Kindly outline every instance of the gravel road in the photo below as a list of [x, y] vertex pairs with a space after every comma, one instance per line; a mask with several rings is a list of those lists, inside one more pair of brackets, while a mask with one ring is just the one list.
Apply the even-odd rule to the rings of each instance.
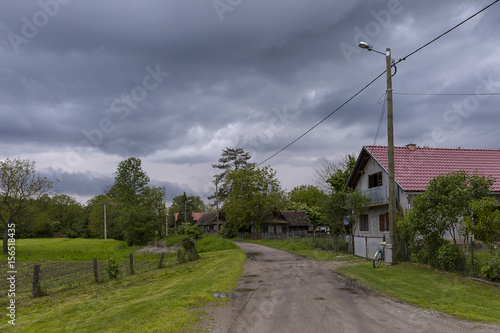
[[345, 262], [315, 262], [287, 252], [251, 243], [235, 243], [247, 253], [248, 259], [236, 290], [233, 294], [229, 303], [223, 306], [212, 306], [207, 308], [208, 315], [203, 327], [203, 331], [228, 333], [253, 332], [263, 333], [270, 332], [386, 332], [454, 332], [500, 332], [500, 326], [495, 326], [469, 322], [436, 312], [418, 308], [408, 304], [402, 304], [363, 289], [335, 274], [334, 270]]

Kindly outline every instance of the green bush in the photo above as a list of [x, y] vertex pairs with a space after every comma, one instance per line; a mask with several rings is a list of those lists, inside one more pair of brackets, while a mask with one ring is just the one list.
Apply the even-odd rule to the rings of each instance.
[[183, 223], [178, 228], [178, 233], [183, 234], [187, 236], [194, 242], [195, 242], [202, 237], [202, 235], [203, 231], [196, 225], [195, 225], [188, 223]]
[[109, 279], [117, 279], [120, 270], [119, 265], [115, 260], [111, 259], [109, 259], [107, 263], [106, 272]]
[[481, 272], [484, 277], [488, 280], [493, 281], [500, 281], [500, 255], [492, 254], [491, 255], [485, 262], [481, 269]]
[[212, 236], [208, 235], [196, 242], [196, 248], [199, 253], [207, 252], [211, 252], [238, 248], [236, 245], [227, 239], [220, 237], [219, 238]]
[[437, 250], [436, 262], [437, 266], [442, 269], [447, 270], [461, 270], [463, 267], [464, 260], [462, 256], [458, 247], [450, 245], [443, 245]]

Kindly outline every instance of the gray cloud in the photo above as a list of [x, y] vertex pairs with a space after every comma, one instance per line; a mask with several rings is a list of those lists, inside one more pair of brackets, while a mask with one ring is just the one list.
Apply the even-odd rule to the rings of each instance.
[[[184, 187], [201, 194], [210, 186], [211, 164], [217, 160], [223, 147], [239, 145], [250, 151], [257, 162], [268, 157], [314, 125], [386, 68], [383, 56], [356, 48], [362, 38], [379, 50], [391, 47], [394, 59], [403, 57], [489, 3], [489, 1], [377, 1], [365, 2], [243, 1], [225, 13], [217, 12], [211, 1], [182, 2], [178, 1], [69, 1], [47, 0], [39, 2], [8, 2], [0, 13], [0, 136], [4, 157], [22, 154], [62, 165], [67, 173], [61, 188], [83, 195], [99, 194], [99, 184], [111, 177], [111, 166], [97, 167], [85, 162], [105, 156], [116, 161], [135, 155], [174, 167], [174, 171], [157, 177], [181, 194]], [[393, 83], [395, 92], [440, 93], [500, 92], [498, 32], [500, 27], [495, 6], [399, 64]], [[396, 144], [414, 143], [442, 147], [498, 148], [498, 95], [475, 100], [466, 96], [416, 96], [394, 95]], [[378, 102], [385, 91], [385, 76], [358, 97], [270, 163], [292, 165], [297, 157], [310, 161], [310, 179], [321, 158], [334, 159], [373, 143], [382, 107]], [[190, 178], [185, 174], [186, 166], [206, 171]], [[386, 144], [384, 123], [377, 143]], [[44, 168], [56, 167], [45, 161]], [[199, 183], [204, 176], [207, 184]]]

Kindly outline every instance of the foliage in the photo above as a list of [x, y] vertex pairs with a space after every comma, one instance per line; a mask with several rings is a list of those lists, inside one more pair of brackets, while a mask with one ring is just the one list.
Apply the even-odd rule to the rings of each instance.
[[196, 225], [189, 223], [182, 223], [178, 228], [177, 232], [179, 233], [177, 234], [183, 234], [190, 238], [193, 242], [195, 242], [201, 238], [203, 233], [201, 229]]
[[109, 259], [107, 262], [106, 268], [106, 272], [109, 279], [117, 279], [120, 270], [119, 265], [114, 259]]
[[139, 158], [132, 157], [120, 162], [118, 166], [113, 187], [116, 195], [117, 201], [127, 206], [139, 204], [141, 199], [145, 193], [147, 185], [150, 180], [146, 173], [142, 170], [141, 161]]
[[334, 193], [335, 192], [340, 192], [344, 191], [348, 181], [350, 175], [353, 169], [356, 162], [356, 159], [355, 155], [346, 155], [344, 159], [338, 166], [336, 170], [332, 174], [325, 182], [329, 183]]
[[[251, 166], [255, 166], [255, 164], [248, 161], [251, 159], [250, 153], [246, 152], [241, 148], [232, 148], [226, 147], [222, 152], [217, 164], [212, 164], [213, 168], [221, 170], [219, 174], [215, 175], [215, 181], [218, 185], [218, 191], [217, 195], [220, 202], [224, 202], [232, 189], [232, 185], [231, 180], [225, 176], [232, 171], [237, 171]], [[215, 195], [208, 198], [213, 199], [217, 197]]]
[[491, 253], [490, 257], [486, 260], [481, 268], [481, 272], [484, 277], [488, 280], [493, 281], [500, 281], [500, 255]]
[[286, 208], [288, 210], [302, 210], [306, 211], [309, 219], [313, 225], [320, 225], [323, 218], [321, 208], [328, 197], [328, 195], [321, 191], [317, 187], [310, 185], [300, 185], [292, 189], [287, 195], [288, 203], [287, 201]]
[[130, 246], [137, 245], [142, 245], [152, 240], [155, 236], [155, 228], [156, 224], [154, 212], [150, 210], [148, 206], [138, 206], [134, 207], [124, 207], [122, 208], [119, 222], [121, 226], [126, 244]]
[[467, 232], [474, 235], [475, 239], [485, 242], [491, 250], [493, 243], [500, 238], [500, 211], [496, 210], [497, 202], [494, 198], [483, 198], [479, 200], [470, 201], [469, 205], [472, 215], [464, 217], [464, 226]]
[[106, 220], [107, 238], [123, 240], [123, 234], [120, 226], [118, 222], [119, 213], [118, 206], [116, 199], [103, 195], [99, 195], [86, 202], [89, 209], [88, 224], [89, 236], [95, 238], [104, 238], [104, 203], [106, 203]]
[[[353, 153], [344, 156], [341, 160], [336, 162], [332, 161], [324, 160], [321, 163], [321, 167], [315, 170], [315, 173], [313, 177], [314, 183], [316, 184], [317, 188], [326, 193], [331, 193], [334, 189], [332, 185], [336, 183], [340, 177], [345, 179], [344, 185], [346, 184], [349, 176], [348, 171], [351, 167], [350, 166], [352, 159], [355, 163], [356, 157], [354, 153]], [[341, 177], [343, 174], [348, 176], [346, 177]], [[340, 186], [336, 188], [343, 190]]]
[[424, 192], [413, 199], [413, 207], [407, 216], [401, 223], [401, 228], [410, 241], [410, 247], [414, 250], [424, 247], [429, 247], [427, 258], [433, 261], [437, 254], [438, 249], [444, 244], [444, 236], [447, 231], [453, 236], [454, 244], [456, 244], [456, 234], [460, 233], [466, 238], [468, 230], [459, 228], [461, 221], [471, 215], [470, 204], [473, 200], [478, 200], [488, 195], [490, 186], [493, 184], [493, 180], [477, 173], [468, 174], [464, 171], [459, 171], [440, 175], [431, 181]]
[[276, 172], [268, 166], [261, 168], [253, 166], [249, 166], [243, 169], [231, 171], [226, 176], [226, 181], [231, 184], [231, 191], [227, 198], [223, 208], [225, 212], [227, 221], [223, 228], [223, 235], [227, 236], [226, 228], [232, 231], [249, 231], [251, 223], [254, 225], [257, 231], [260, 229], [260, 225], [265, 216], [273, 210], [282, 208], [283, 204], [283, 195], [279, 181], [276, 178]]
[[336, 233], [338, 232], [344, 234], [352, 234], [356, 228], [357, 220], [358, 222], [358, 216], [365, 212], [371, 199], [368, 197], [363, 195], [360, 191], [356, 191], [349, 188], [344, 191], [336, 192], [332, 192], [329, 196], [324, 208], [325, 223], [329, 225], [332, 231]]
[[436, 258], [436, 262], [439, 268], [449, 271], [450, 270], [462, 270], [465, 259], [462, 254], [459, 248], [456, 246], [445, 244], [438, 249]]
[[8, 226], [13, 224], [15, 216], [35, 203], [35, 200], [39, 198], [53, 188], [53, 182], [46, 178], [39, 175], [36, 171], [34, 161], [22, 160], [18, 158], [12, 160], [8, 159], [0, 162], [0, 219], [4, 226], [3, 249], [3, 253], [7, 255], [8, 239]]
[[198, 253], [210, 252], [228, 250], [235, 249], [239, 248], [232, 242], [227, 239], [221, 237], [217, 237], [212, 235], [206, 235], [199, 239], [195, 244]]
[[174, 197], [172, 201], [172, 205], [168, 208], [167, 213], [169, 224], [169, 226], [176, 226], [175, 213], [179, 213], [177, 224], [184, 223], [184, 210], [186, 210], [186, 222], [193, 222], [191, 212], [205, 212], [207, 209], [202, 199], [198, 196], [187, 196], [185, 192], [183, 195], [178, 196]]
[[316, 226], [321, 224], [324, 221], [323, 212], [321, 208], [317, 206], [309, 206], [303, 203], [293, 202], [294, 201], [289, 201], [286, 205], [285, 209], [291, 211], [302, 211], [300, 210], [306, 211], [308, 217], [311, 223]]

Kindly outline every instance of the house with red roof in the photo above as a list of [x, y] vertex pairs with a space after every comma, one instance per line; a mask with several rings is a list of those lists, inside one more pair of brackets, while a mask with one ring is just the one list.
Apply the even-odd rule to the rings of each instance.
[[[414, 144], [410, 144], [403, 147], [395, 147], [394, 152], [395, 167], [396, 197], [397, 206], [405, 210], [412, 207], [413, 197], [423, 192], [431, 180], [439, 175], [461, 170], [472, 172], [476, 171], [486, 176], [491, 176], [496, 180], [491, 189], [491, 195], [497, 198], [500, 204], [500, 150], [465, 149], [423, 148], [418, 147]], [[346, 186], [360, 191], [371, 199], [367, 213], [359, 217], [359, 222], [355, 231], [355, 235], [372, 236], [384, 236], [389, 237], [388, 198], [388, 148], [384, 146], [363, 146]]]
[[[195, 212], [191, 214], [191, 215], [195, 224], [204, 213], [205, 215], [205, 212]], [[174, 213], [174, 218], [176, 223], [177, 222], [179, 214], [180, 213]]]

